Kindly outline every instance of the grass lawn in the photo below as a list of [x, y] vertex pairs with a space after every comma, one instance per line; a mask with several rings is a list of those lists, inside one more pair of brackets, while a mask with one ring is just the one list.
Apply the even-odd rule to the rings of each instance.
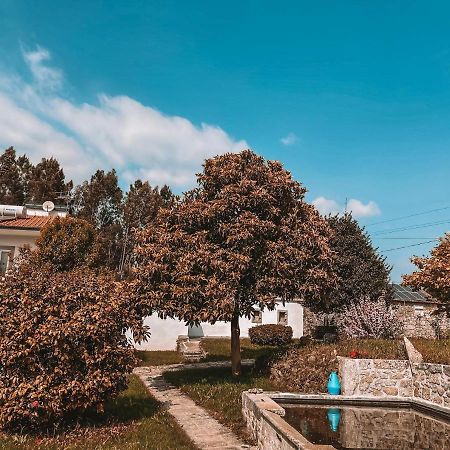
[[429, 363], [444, 364], [450, 365], [450, 339], [435, 340], [421, 339], [411, 339], [412, 343], [418, 351], [422, 353], [425, 362]]
[[137, 351], [136, 354], [140, 361], [140, 366], [151, 366], [168, 365], [181, 363], [182, 359], [181, 354], [176, 351]]
[[161, 408], [161, 404], [149, 396], [144, 386], [136, 376], [131, 375], [128, 389], [118, 397], [105, 405], [105, 413], [100, 416], [93, 413], [84, 419], [84, 423], [79, 425], [64, 433], [53, 437], [32, 437], [24, 435], [6, 436], [0, 435], [0, 450], [29, 450], [34, 449], [57, 450], [61, 449], [74, 450], [98, 450], [165, 449], [181, 449], [192, 450], [196, 448], [169, 414]]
[[[216, 339], [210, 338], [202, 340], [202, 346], [208, 354], [205, 361], [213, 361], [230, 360], [231, 351], [229, 339]], [[267, 356], [273, 353], [275, 348], [271, 346], [263, 346], [252, 344], [249, 338], [241, 338], [241, 359], [255, 359]]]

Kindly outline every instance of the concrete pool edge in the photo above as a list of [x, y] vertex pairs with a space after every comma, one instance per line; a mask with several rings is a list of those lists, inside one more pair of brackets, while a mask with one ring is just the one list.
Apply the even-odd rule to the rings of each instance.
[[346, 396], [342, 395], [336, 396], [325, 394], [308, 394], [273, 392], [264, 392], [260, 390], [251, 390], [242, 392], [242, 412], [248, 428], [256, 441], [259, 450], [285, 450], [289, 449], [304, 450], [333, 450], [334, 446], [314, 444], [307, 440], [303, 435], [284, 420], [285, 411], [281, 404], [304, 404], [357, 406], [409, 408], [450, 422], [450, 409], [425, 400], [412, 397], [398, 397]]

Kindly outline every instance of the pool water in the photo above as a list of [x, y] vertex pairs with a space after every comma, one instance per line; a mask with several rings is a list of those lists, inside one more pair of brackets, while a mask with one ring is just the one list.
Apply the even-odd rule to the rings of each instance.
[[302, 405], [282, 405], [286, 412], [285, 420], [311, 442], [315, 444], [325, 444], [334, 446], [338, 450], [373, 449], [398, 450], [450, 450], [450, 423], [421, 413], [409, 408], [391, 408], [342, 406]]

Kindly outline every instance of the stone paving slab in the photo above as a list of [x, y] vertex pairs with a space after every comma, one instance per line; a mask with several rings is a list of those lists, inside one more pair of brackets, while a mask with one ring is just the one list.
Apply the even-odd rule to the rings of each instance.
[[176, 420], [196, 446], [203, 450], [221, 450], [256, 449], [256, 447], [252, 447], [245, 444], [233, 433], [226, 427], [210, 416], [205, 409], [195, 404], [195, 402], [165, 380], [162, 375], [163, 372], [191, 368], [226, 367], [226, 362], [203, 363], [184, 365], [180, 364], [168, 366], [161, 366], [139, 367], [133, 371], [142, 381], [152, 396], [162, 403], [167, 410]]

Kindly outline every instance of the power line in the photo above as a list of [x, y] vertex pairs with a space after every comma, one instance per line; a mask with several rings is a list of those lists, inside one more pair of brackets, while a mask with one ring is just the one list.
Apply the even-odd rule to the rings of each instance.
[[404, 216], [402, 216], [395, 218], [381, 221], [372, 223], [365, 226], [367, 227], [376, 225], [390, 222], [408, 218], [414, 217], [431, 213], [450, 209], [450, 205], [445, 207], [439, 208], [425, 211], [417, 213]]
[[375, 239], [382, 240], [414, 240], [431, 239], [438, 239], [440, 238], [422, 237], [379, 237], [375, 236]]
[[410, 226], [406, 226], [392, 229], [388, 230], [380, 231], [373, 233], [373, 236], [375, 236], [397, 232], [409, 230], [423, 228], [438, 225], [450, 223], [450, 220], [444, 220], [446, 221], [441, 221], [431, 222]]
[[387, 252], [401, 249], [418, 246], [434, 242], [438, 241], [440, 239], [434, 239], [432, 240], [423, 242], [409, 245], [399, 247], [383, 250], [380, 251], [382, 252]]

